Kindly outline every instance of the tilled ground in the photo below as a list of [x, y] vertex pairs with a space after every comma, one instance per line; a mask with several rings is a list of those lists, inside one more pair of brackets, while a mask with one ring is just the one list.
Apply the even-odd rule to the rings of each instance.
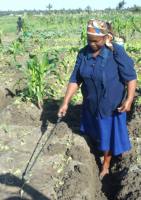
[[[0, 200], [15, 200], [19, 199], [30, 200], [30, 199], [37, 200], [105, 200], [141, 200], [141, 193], [140, 189], [141, 185], [141, 177], [140, 173], [141, 169], [141, 159], [140, 155], [141, 151], [141, 136], [140, 132], [141, 128], [140, 117], [137, 112], [135, 118], [130, 121], [128, 125], [131, 139], [133, 147], [131, 152], [113, 159], [110, 175], [104, 178], [101, 183], [99, 179], [99, 171], [101, 159], [101, 155], [95, 150], [95, 146], [91, 142], [90, 138], [80, 135], [79, 131], [80, 106], [70, 107], [69, 113], [63, 121], [55, 126], [56, 120], [56, 115], [58, 108], [58, 102], [48, 102], [41, 112], [34, 104], [22, 102], [15, 97], [11, 98], [5, 94], [4, 85], [1, 85], [0, 90], [0, 95], [2, 99], [0, 106], [1, 107], [0, 116], [0, 134], [1, 138], [0, 145], [0, 168], [1, 172], [0, 179]], [[26, 171], [25, 182], [22, 179], [22, 175], [27, 165], [35, 146], [37, 146], [36, 151]], [[38, 159], [36, 160], [37, 153], [40, 153]], [[34, 166], [30, 165], [35, 161]], [[40, 143], [38, 144], [39, 139], [40, 139]], [[31, 166], [33, 168], [29, 170]], [[50, 135], [52, 136], [48, 139]]]
[[[21, 192], [23, 199], [49, 199], [53, 200], [57, 199], [87, 199], [89, 200], [94, 199], [98, 200], [107, 198], [101, 193], [101, 184], [98, 175], [98, 168], [95, 161], [94, 155], [90, 153], [90, 149], [83, 137], [76, 134], [71, 131], [64, 122], [60, 122], [56, 127], [52, 133], [51, 137], [45, 145], [47, 139], [53, 127], [52, 123], [48, 125], [48, 131], [45, 132], [31, 161], [31, 163], [36, 159], [36, 156], [41, 149], [43, 149], [31, 171], [27, 171], [25, 178], [27, 180]], [[20, 199], [21, 197], [19, 191], [23, 184], [21, 177], [25, 167], [35, 146], [41, 135], [41, 130], [37, 127], [27, 125], [27, 126], [16, 124], [14, 125], [6, 124], [3, 126], [1, 125], [0, 133], [2, 138], [0, 146], [0, 155], [1, 159], [0, 166], [1, 171], [0, 180], [0, 193], [1, 199]], [[28, 170], [31, 165], [30, 163]]]

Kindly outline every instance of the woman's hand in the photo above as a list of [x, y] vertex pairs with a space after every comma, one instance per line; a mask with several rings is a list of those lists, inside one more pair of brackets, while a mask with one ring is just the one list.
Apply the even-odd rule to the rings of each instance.
[[68, 104], [64, 104], [64, 102], [59, 109], [58, 113], [58, 117], [64, 117], [65, 116], [68, 109]]
[[131, 110], [132, 100], [127, 100], [129, 99], [125, 100], [125, 102], [123, 102], [123, 104], [118, 108], [118, 112], [127, 112]]
[[63, 103], [60, 107], [58, 113], [58, 117], [64, 117], [66, 114], [68, 107], [70, 101], [72, 97], [75, 93], [77, 90], [79, 86], [77, 83], [69, 83], [67, 89], [66, 94], [65, 92], [65, 96], [63, 102]]

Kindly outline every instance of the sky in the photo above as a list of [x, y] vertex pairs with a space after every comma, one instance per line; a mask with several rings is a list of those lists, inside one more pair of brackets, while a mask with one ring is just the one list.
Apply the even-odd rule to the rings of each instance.
[[[116, 7], [121, 0], [0, 0], [0, 10], [23, 10], [25, 9], [30, 10], [37, 9], [45, 10], [47, 5], [50, 4], [53, 6], [53, 9], [63, 9], [61, 8], [70, 9], [75, 9], [80, 8], [85, 9], [88, 5], [93, 9], [99, 9], [112, 8], [116, 8]], [[125, 3], [125, 7], [131, 7], [135, 5], [140, 6], [141, 6], [141, 0], [125, 0], [126, 4]]]

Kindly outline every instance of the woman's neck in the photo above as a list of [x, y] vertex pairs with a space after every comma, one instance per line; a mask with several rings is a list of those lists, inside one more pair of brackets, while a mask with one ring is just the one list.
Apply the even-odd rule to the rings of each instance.
[[97, 57], [100, 53], [102, 49], [104, 46], [104, 44], [102, 47], [95, 51], [89, 46], [88, 45], [89, 51], [90, 52], [91, 52], [93, 56], [93, 57]]
[[100, 53], [101, 49], [98, 50], [94, 52], [93, 53], [93, 57], [97, 57]]

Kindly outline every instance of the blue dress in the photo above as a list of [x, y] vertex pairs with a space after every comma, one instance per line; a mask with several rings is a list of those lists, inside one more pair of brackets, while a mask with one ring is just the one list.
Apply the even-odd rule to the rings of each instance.
[[118, 45], [114, 45], [115, 52], [110, 51], [104, 46], [101, 50], [100, 54], [95, 58], [93, 56], [90, 48], [87, 46], [79, 52], [74, 69], [70, 78], [70, 83], [77, 83], [79, 86], [81, 83], [81, 87], [83, 98], [82, 112], [81, 125], [81, 131], [89, 135], [96, 141], [98, 145], [98, 149], [102, 151], [111, 151], [113, 155], [117, 155], [130, 150], [131, 146], [129, 139], [128, 132], [126, 124], [126, 113], [119, 113], [116, 111], [118, 106], [120, 105], [124, 95], [124, 91], [125, 83], [126, 82], [136, 79], [136, 73], [134, 69], [134, 64], [131, 58], [127, 54], [123, 48]]
[[84, 133], [90, 136], [97, 144], [97, 148], [101, 151], [109, 151], [114, 155], [118, 155], [130, 150], [131, 148], [130, 140], [129, 139], [128, 132], [126, 124], [126, 113], [121, 113], [115, 112], [112, 116], [102, 117], [100, 114], [96, 116], [93, 116], [86, 107], [87, 106], [83, 105], [82, 112], [81, 122], [80, 126], [80, 130]]

